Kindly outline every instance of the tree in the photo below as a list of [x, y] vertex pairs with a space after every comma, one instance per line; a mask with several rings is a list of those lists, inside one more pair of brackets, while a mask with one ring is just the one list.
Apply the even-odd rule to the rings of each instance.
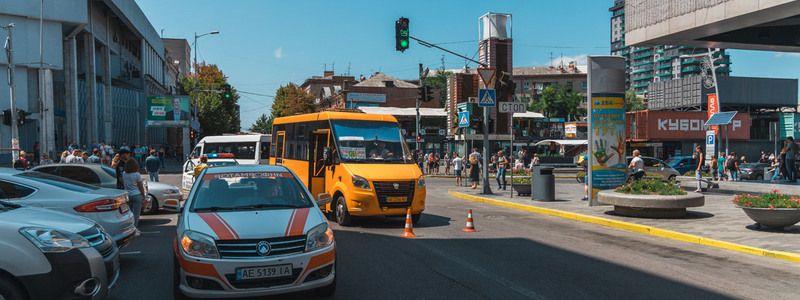
[[439, 98], [438, 100], [441, 107], [444, 107], [447, 95], [447, 78], [453, 73], [446, 71], [442, 70], [438, 70], [435, 75], [426, 77], [423, 81], [423, 84], [433, 88], [439, 91]]
[[228, 84], [223, 72], [215, 65], [199, 64], [195, 66], [196, 74], [191, 74], [181, 79], [181, 85], [184, 90], [189, 92], [193, 100], [193, 103], [197, 103], [198, 115], [198, 119], [203, 136], [216, 135], [220, 135], [224, 133], [234, 133], [240, 131], [240, 119], [238, 101], [239, 97], [235, 89], [232, 88], [232, 96], [230, 100], [223, 100], [221, 94], [214, 91], [221, 91], [224, 85]]
[[270, 119], [298, 114], [311, 113], [318, 110], [318, 106], [315, 102], [315, 97], [308, 93], [303, 89], [291, 83], [287, 84], [289, 85], [279, 87], [276, 92], [271, 111]]
[[581, 116], [585, 115], [585, 110], [579, 107], [584, 98], [579, 94], [563, 86], [557, 84], [547, 86], [542, 90], [542, 94], [538, 101], [534, 101], [530, 106], [530, 110], [542, 112], [547, 117], [558, 117], [563, 118], [568, 121], [573, 120], [577, 120]]
[[272, 125], [273, 119], [271, 115], [268, 116], [266, 113], [262, 113], [260, 117], [256, 120], [252, 126], [251, 125], [250, 131], [265, 134], [272, 133]]
[[647, 109], [647, 105], [643, 97], [638, 97], [633, 89], [630, 89], [625, 92], [625, 111], [636, 111], [643, 110]]

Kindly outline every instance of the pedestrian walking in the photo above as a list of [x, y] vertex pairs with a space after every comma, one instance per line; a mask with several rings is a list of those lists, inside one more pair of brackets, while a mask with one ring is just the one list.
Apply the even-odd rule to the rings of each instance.
[[20, 151], [18, 157], [13, 163], [13, 168], [17, 170], [26, 170], [30, 167], [29, 164], [29, 160], [27, 159], [27, 155], [25, 151]]
[[478, 157], [475, 152], [469, 155], [470, 174], [471, 186], [472, 190], [477, 188], [480, 177], [480, 172], [479, 167], [480, 165]]
[[99, 149], [95, 148], [91, 156], [89, 156], [86, 162], [92, 164], [100, 164], [101, 160], [100, 156], [102, 155]]
[[731, 152], [726, 163], [726, 168], [727, 168], [730, 175], [729, 177], [731, 181], [737, 181], [739, 180], [738, 173], [738, 169], [739, 165], [738, 160], [736, 157], [736, 152]]
[[90, 155], [89, 156], [88, 152], [81, 152], [81, 158], [83, 162], [81, 163], [89, 163], [89, 159]]
[[588, 200], [589, 191], [588, 182], [588, 170], [589, 162], [588, 153], [584, 154], [582, 158], [580, 159], [579, 163], [585, 175], [583, 179], [584, 181], [584, 197], [580, 200], [584, 201]]
[[644, 162], [640, 155], [640, 151], [638, 149], [631, 152], [633, 157], [628, 167], [631, 171], [631, 176], [634, 180], [638, 180], [642, 178], [645, 174], [644, 167]]
[[721, 152], [719, 157], [717, 159], [717, 170], [719, 178], [719, 181], [724, 181], [726, 176], [725, 168], [726, 164], [726, 157], [725, 152]]
[[450, 175], [451, 161], [451, 159], [448, 153], [445, 153], [443, 157], [443, 159], [445, 163], [445, 175]]
[[505, 177], [506, 171], [508, 164], [508, 160], [504, 154], [504, 153], [501, 149], [496, 155], [496, 168], [497, 166], [496, 180], [498, 184], [498, 189], [506, 190], [507, 183]]
[[772, 182], [776, 181], [779, 178], [781, 169], [781, 164], [779, 158], [774, 158], [776, 159], [773, 159], [770, 166], [770, 170], [772, 173], [770, 180]]
[[702, 192], [702, 176], [703, 168], [705, 165], [705, 157], [703, 152], [702, 151], [702, 147], [698, 145], [695, 150], [696, 159], [697, 161], [697, 165], [695, 169], [695, 176], [697, 180], [697, 189], [694, 191], [699, 193]]
[[118, 154], [115, 155], [111, 163], [111, 167], [115, 169], [116, 187], [118, 189], [125, 189], [124, 184], [123, 175], [126, 161], [122, 159], [122, 154], [130, 154], [130, 150], [125, 149], [121, 149]]
[[787, 145], [786, 148], [786, 158], [785, 160], [787, 173], [786, 176], [789, 181], [793, 183], [796, 181], [796, 167], [795, 162], [799, 153], [798, 152], [798, 146], [794, 141], [793, 137], [790, 136], [786, 138]]
[[718, 166], [718, 160], [716, 159], [716, 155], [712, 155], [711, 157], [710, 164], [710, 169], [712, 173], [712, 177], [714, 181], [717, 181], [719, 179]]
[[152, 182], [159, 182], [159, 172], [161, 165], [161, 160], [159, 159], [155, 150], [150, 150], [150, 156], [147, 157], [145, 161], [145, 167], [147, 172], [149, 176], [149, 180]]
[[139, 164], [135, 159], [131, 159], [129, 153], [121, 155], [121, 160], [125, 161], [125, 165], [124, 169], [123, 178], [124, 187], [128, 194], [128, 200], [130, 208], [134, 216], [134, 226], [138, 226], [138, 223], [142, 208], [145, 193], [144, 184], [139, 171]]
[[81, 150], [75, 149], [77, 150], [73, 150], [71, 154], [66, 157], [65, 162], [65, 163], [70, 164], [80, 164], [84, 163], [84, 161], [82, 157]]
[[461, 174], [464, 166], [462, 157], [460, 158], [458, 153], [454, 151], [453, 156], [452, 163], [456, 180], [456, 186], [461, 186], [462, 182]]

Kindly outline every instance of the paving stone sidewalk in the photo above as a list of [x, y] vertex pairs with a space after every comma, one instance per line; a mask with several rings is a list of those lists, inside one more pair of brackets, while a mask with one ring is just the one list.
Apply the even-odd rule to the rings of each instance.
[[[682, 219], [648, 219], [617, 216], [612, 213], [614, 207], [610, 206], [589, 207], [587, 201], [581, 201], [583, 194], [583, 186], [575, 181], [565, 180], [556, 180], [556, 201], [552, 202], [533, 201], [529, 196], [519, 196], [515, 193], [513, 198], [510, 197], [510, 185], [506, 191], [496, 190], [497, 186], [493, 183], [492, 188], [495, 194], [487, 197], [501, 200], [606, 218], [650, 226], [750, 246], [772, 250], [800, 253], [800, 225], [795, 225], [784, 231], [758, 230], [753, 226], [754, 222], [740, 209], [735, 207], [731, 202], [734, 196], [730, 194], [706, 193], [705, 206], [689, 209], [689, 216]], [[467, 187], [454, 187], [451, 190], [477, 196], [487, 196], [480, 194], [481, 188], [474, 190]], [[756, 189], [756, 183], [745, 183], [735, 182], [730, 185], [738, 185], [744, 189]], [[770, 188], [759, 186], [757, 190], [768, 192]], [[800, 192], [800, 187], [793, 186], [792, 190], [796, 189]]]

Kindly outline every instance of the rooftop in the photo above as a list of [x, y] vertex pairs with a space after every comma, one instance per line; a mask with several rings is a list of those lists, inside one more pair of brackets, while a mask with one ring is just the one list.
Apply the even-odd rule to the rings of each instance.
[[389, 81], [393, 82], [394, 87], [403, 88], [418, 88], [418, 85], [407, 81], [402, 80], [386, 75], [382, 73], [376, 73], [369, 78], [354, 85], [354, 86], [359, 87], [386, 87], [386, 82]]

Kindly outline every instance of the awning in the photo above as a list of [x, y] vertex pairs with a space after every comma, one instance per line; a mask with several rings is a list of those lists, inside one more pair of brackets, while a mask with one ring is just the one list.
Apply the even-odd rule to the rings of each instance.
[[515, 118], [521, 118], [534, 119], [545, 118], [545, 116], [543, 114], [535, 112], [528, 111], [524, 113], [514, 113], [513, 116]]
[[549, 143], [554, 142], [561, 145], [571, 146], [584, 145], [588, 145], [588, 141], [586, 140], [543, 140], [534, 144], [537, 146], [551, 144]]

